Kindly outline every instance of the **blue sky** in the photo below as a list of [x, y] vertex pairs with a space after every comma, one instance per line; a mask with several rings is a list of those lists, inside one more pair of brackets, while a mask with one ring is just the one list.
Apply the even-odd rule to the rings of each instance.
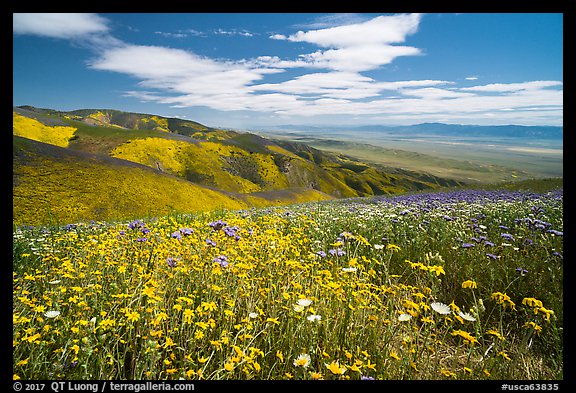
[[70, 14], [13, 14], [13, 104], [67, 110], [90, 108], [105, 108], [191, 119], [213, 127], [252, 128], [289, 124], [310, 125], [390, 125], [441, 122], [455, 124], [487, 124], [563, 125], [563, 15], [558, 13], [362, 14], [260, 13], [156, 13]]

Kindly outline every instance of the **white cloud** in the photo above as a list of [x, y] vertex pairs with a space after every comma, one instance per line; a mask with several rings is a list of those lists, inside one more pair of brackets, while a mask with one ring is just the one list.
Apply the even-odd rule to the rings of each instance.
[[278, 40], [285, 40], [288, 38], [284, 35], [280, 34], [274, 34], [268, 37], [271, 39]]
[[108, 20], [96, 14], [84, 13], [13, 13], [13, 34], [26, 34], [44, 36], [54, 38], [59, 38], [68, 39], [79, 38], [94, 34], [104, 34], [109, 31]]
[[375, 84], [373, 79], [356, 73], [344, 72], [328, 72], [324, 73], [316, 73], [306, 74], [281, 83], [269, 84], [258, 84], [251, 88], [256, 91], [274, 91], [287, 94], [291, 94], [317, 98], [334, 98], [357, 99], [378, 96], [379, 89]]
[[187, 38], [191, 36], [194, 37], [207, 37], [207, 34], [201, 31], [199, 31], [192, 29], [183, 29], [179, 30], [175, 32], [171, 32], [155, 31], [154, 34], [161, 35], [167, 38]]
[[466, 77], [465, 80], [474, 81], [474, 80], [478, 80], [479, 78], [475, 76], [468, 76], [470, 77]]
[[408, 96], [414, 96], [426, 99], [431, 99], [435, 100], [440, 99], [449, 99], [467, 97], [474, 96], [474, 94], [472, 93], [459, 92], [452, 90], [441, 89], [432, 87], [425, 87], [427, 88], [413, 89], [402, 89], [401, 93]]
[[184, 50], [154, 46], [125, 45], [104, 50], [99, 57], [91, 61], [89, 65], [93, 69], [123, 73], [141, 80], [138, 85], [143, 88], [156, 90], [143, 92], [131, 91], [128, 95], [149, 101], [153, 101], [180, 106], [206, 106], [220, 110], [261, 110], [261, 108], [270, 108], [279, 98], [269, 93], [267, 104], [260, 95], [252, 94], [252, 83], [261, 80], [265, 74], [281, 72], [281, 70], [266, 68], [252, 68], [245, 64], [238, 62], [216, 61]]
[[185, 38], [189, 36], [185, 33], [177, 33], [165, 32], [157, 31], [153, 33], [159, 35], [169, 38]]
[[441, 80], [413, 80], [409, 81], [404, 81], [384, 82], [380, 82], [376, 84], [383, 90], [396, 90], [404, 88], [408, 88], [421, 87], [441, 85], [448, 84], [454, 84], [454, 82], [447, 81]]
[[391, 63], [396, 57], [403, 56], [416, 55], [420, 54], [420, 50], [416, 48], [404, 46], [378, 45], [367, 45], [358, 46], [338, 49], [331, 49], [324, 51], [320, 51], [300, 56], [304, 60], [306, 65], [321, 68], [325, 68], [340, 71], [354, 71], [361, 72], [376, 69], [383, 65]]
[[440, 84], [449, 84], [452, 82], [433, 80], [410, 81], [378, 82], [371, 78], [354, 72], [335, 72], [330, 72], [306, 74], [281, 83], [269, 84], [259, 84], [252, 87], [253, 90], [260, 91], [274, 91], [289, 94], [303, 95], [321, 98], [332, 98], [361, 99], [379, 96], [384, 90], [395, 91], [409, 87], [433, 86]]
[[491, 84], [480, 86], [475, 86], [466, 88], [462, 88], [461, 90], [483, 92], [513, 92], [527, 90], [537, 90], [548, 87], [561, 86], [563, 82], [555, 81], [529, 81], [531, 82], [515, 83], [511, 83], [505, 84], [501, 83]]
[[[325, 68], [340, 71], [369, 71], [390, 63], [396, 58], [402, 56], [412, 56], [421, 54], [420, 49], [407, 46], [391, 45], [404, 42], [407, 36], [416, 32], [421, 18], [421, 14], [403, 14], [390, 16], [380, 16], [367, 21], [322, 29], [305, 31], [300, 31], [287, 37], [278, 33], [270, 37], [274, 39], [286, 39], [293, 42], [306, 42], [327, 49], [300, 55], [303, 64], [310, 67]], [[302, 66], [301, 63], [294, 63], [293, 66]]]
[[186, 33], [192, 36], [202, 37], [206, 37], [206, 33], [193, 29], [188, 29], [181, 31], [184, 33]]
[[225, 35], [229, 36], [238, 35], [247, 37], [251, 37], [255, 35], [252, 33], [246, 30], [239, 30], [235, 29], [229, 30], [225, 30], [220, 28], [216, 30], [215, 29], [214, 34], [219, 35]]
[[329, 48], [345, 48], [368, 45], [397, 43], [404, 42], [407, 35], [416, 33], [421, 18], [421, 14], [402, 14], [391, 16], [380, 16], [372, 19], [365, 22], [316, 30], [311, 30], [306, 32], [300, 31], [295, 34], [289, 36], [288, 40], [296, 42], [306, 42]]
[[100, 56], [90, 62], [90, 67], [95, 69], [125, 73], [142, 79], [149, 80], [156, 78], [160, 80], [171, 80], [180, 79], [184, 77], [188, 74], [207, 72], [218, 72], [222, 70], [222, 66], [216, 62], [210, 59], [201, 57], [185, 50], [154, 46], [132, 45], [125, 45], [123, 46], [104, 50]]

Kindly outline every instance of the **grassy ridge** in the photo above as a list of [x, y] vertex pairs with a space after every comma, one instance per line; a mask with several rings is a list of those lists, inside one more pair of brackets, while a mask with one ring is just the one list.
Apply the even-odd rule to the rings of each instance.
[[132, 216], [165, 214], [172, 210], [206, 210], [222, 208], [242, 208], [246, 206], [243, 202], [230, 196], [189, 183], [175, 177], [163, 175], [143, 167], [124, 165], [121, 161], [103, 160], [96, 156], [80, 159], [76, 156], [65, 151], [59, 151], [51, 156], [46, 153], [57, 149], [46, 146], [38, 146], [26, 140], [14, 138], [14, 156], [17, 157], [14, 167], [13, 205], [15, 223], [37, 224], [51, 217], [61, 223], [75, 222], [80, 219], [125, 219]]
[[13, 134], [19, 136], [46, 143], [62, 147], [67, 147], [71, 138], [72, 138], [77, 129], [73, 127], [61, 126], [47, 126], [40, 122], [34, 119], [19, 115], [14, 112], [13, 115]]
[[324, 200], [331, 197], [314, 190], [294, 190], [283, 193], [270, 192], [254, 195], [243, 195], [227, 193], [197, 185], [176, 177], [127, 161], [60, 148], [15, 136], [13, 140], [13, 220], [16, 225], [36, 225], [52, 223], [69, 223], [85, 220], [112, 220], [163, 215], [173, 211], [205, 211], [223, 209], [238, 209], [290, 203], [296, 201]]

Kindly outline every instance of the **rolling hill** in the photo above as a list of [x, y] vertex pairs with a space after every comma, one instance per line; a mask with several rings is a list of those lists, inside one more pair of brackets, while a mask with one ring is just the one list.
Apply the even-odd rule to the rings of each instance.
[[198, 211], [222, 208], [235, 209], [324, 199], [389, 194], [460, 184], [456, 181], [406, 171], [389, 173], [342, 154], [329, 154], [302, 144], [276, 142], [254, 134], [212, 128], [192, 121], [111, 110], [86, 109], [66, 112], [24, 106], [13, 108], [13, 198], [15, 222], [33, 224], [51, 217], [60, 221], [122, 219], [138, 216], [164, 214], [169, 211]]
[[69, 149], [17, 136], [13, 136], [13, 225], [32, 225], [61, 224], [91, 220], [124, 220], [136, 217], [150, 217], [176, 212], [198, 212], [222, 209], [243, 209], [317, 200], [331, 199], [332, 197], [315, 190], [303, 189], [264, 192], [255, 194], [240, 194], [228, 193], [202, 186], [130, 161]]

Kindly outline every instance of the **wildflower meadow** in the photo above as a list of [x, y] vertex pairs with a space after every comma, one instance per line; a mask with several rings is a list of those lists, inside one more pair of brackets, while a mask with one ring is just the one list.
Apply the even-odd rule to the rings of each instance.
[[335, 379], [418, 380], [563, 379], [563, 190], [540, 193], [521, 191], [457, 190], [441, 192], [320, 202], [272, 208], [190, 214], [174, 213], [163, 217], [143, 218], [120, 222], [83, 222], [45, 227], [18, 227], [13, 230], [13, 379], [249, 380], [331, 380]]

